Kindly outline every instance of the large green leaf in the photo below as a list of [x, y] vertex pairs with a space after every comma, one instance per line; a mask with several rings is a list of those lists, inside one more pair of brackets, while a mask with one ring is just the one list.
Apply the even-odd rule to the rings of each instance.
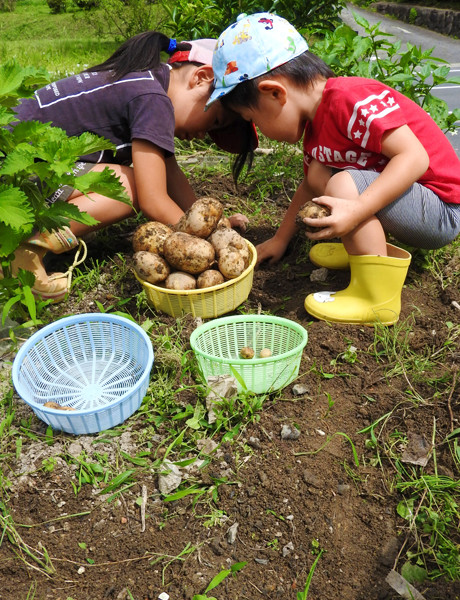
[[23, 238], [23, 233], [12, 229], [8, 226], [1, 222], [0, 223], [0, 256], [5, 257], [11, 255], [21, 242]]
[[0, 169], [0, 176], [10, 175], [10, 176], [19, 174], [21, 171], [25, 171], [34, 165], [34, 156], [33, 149], [26, 144], [19, 144], [11, 151], [7, 155], [1, 164]]
[[5, 185], [0, 183], [0, 221], [17, 231], [20, 232], [29, 224], [33, 223], [33, 212], [27, 200], [26, 194], [16, 187]]
[[120, 183], [120, 179], [115, 175], [113, 171], [107, 167], [101, 172], [90, 172], [78, 177], [78, 189], [81, 191], [86, 193], [90, 191], [97, 192], [126, 204], [132, 204], [132, 203], [125, 189]]

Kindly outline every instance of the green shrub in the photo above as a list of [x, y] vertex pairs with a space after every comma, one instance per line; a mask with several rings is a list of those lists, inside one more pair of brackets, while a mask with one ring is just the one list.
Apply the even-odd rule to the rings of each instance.
[[178, 0], [172, 4], [169, 0], [159, 0], [166, 16], [163, 25], [169, 32], [179, 39], [196, 39], [202, 37], [218, 37], [223, 30], [236, 20], [237, 16], [243, 12], [249, 14], [262, 11], [273, 12], [283, 17], [293, 24], [299, 31], [304, 32], [331, 30], [338, 24], [340, 13], [345, 5], [345, 0], [338, 0], [331, 2], [324, 0], [255, 0], [225, 0], [218, 2], [211, 0], [195, 0], [191, 3], [187, 0]]
[[365, 35], [361, 36], [348, 26], [343, 24], [333, 31], [327, 32], [323, 39], [316, 41], [312, 49], [317, 54], [332, 68], [337, 75], [366, 77], [379, 80], [403, 93], [424, 108], [444, 131], [454, 131], [458, 129], [457, 123], [460, 118], [460, 109], [455, 109], [450, 113], [446, 102], [432, 94], [430, 90], [439, 85], [449, 83], [460, 84], [460, 77], [449, 78], [450, 68], [444, 61], [431, 56], [433, 49], [425, 50], [408, 43], [406, 51], [401, 51], [401, 42], [391, 40], [392, 36], [379, 30], [379, 23], [373, 26], [364, 18], [354, 14], [355, 21], [365, 30]]
[[67, 8], [67, 0], [46, 0], [52, 14], [58, 14], [66, 12]]

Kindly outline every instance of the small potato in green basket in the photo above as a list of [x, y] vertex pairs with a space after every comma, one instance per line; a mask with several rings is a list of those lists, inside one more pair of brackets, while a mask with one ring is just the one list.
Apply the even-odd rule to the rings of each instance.
[[246, 359], [250, 359], [254, 358], [255, 353], [253, 348], [249, 347], [245, 347], [240, 350], [240, 354], [241, 358]]
[[259, 358], [267, 358], [272, 356], [272, 351], [268, 348], [263, 348], [259, 353]]

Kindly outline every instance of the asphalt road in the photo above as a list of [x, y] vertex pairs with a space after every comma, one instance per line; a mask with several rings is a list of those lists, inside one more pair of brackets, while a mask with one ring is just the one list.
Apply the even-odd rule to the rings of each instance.
[[[445, 60], [451, 67], [450, 73], [452, 77], [460, 77], [460, 40], [445, 36], [427, 29], [405, 23], [392, 18], [388, 18], [378, 13], [359, 8], [353, 5], [348, 5], [341, 15], [344, 22], [351, 27], [361, 35], [363, 31], [353, 18], [352, 12], [364, 17], [370, 24], [380, 23], [379, 29], [385, 33], [391, 34], [397, 39], [401, 41], [403, 46], [408, 42], [425, 50], [433, 48], [432, 56]], [[450, 110], [460, 107], [460, 85], [449, 85], [437, 86], [432, 92], [446, 101]], [[460, 129], [458, 134], [447, 134], [448, 138], [460, 157]]]

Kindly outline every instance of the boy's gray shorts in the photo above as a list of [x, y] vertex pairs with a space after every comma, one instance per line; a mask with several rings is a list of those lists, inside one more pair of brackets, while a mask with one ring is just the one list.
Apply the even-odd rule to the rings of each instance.
[[[418, 183], [414, 183], [407, 191], [394, 201], [376, 214], [385, 232], [389, 233], [399, 241], [415, 248], [434, 249], [442, 247], [454, 240], [460, 232], [460, 204], [449, 204], [443, 201], [431, 190]], [[376, 172], [361, 170], [347, 169], [361, 195], [380, 174]]]
[[[61, 185], [53, 194], [46, 199], [47, 204], [52, 204], [59, 200], [60, 201], [67, 202], [70, 196], [73, 192], [75, 188], [71, 186], [67, 185]], [[75, 163], [75, 167], [71, 170], [75, 176], [80, 176], [84, 174], [89, 172], [95, 165], [95, 163], [88, 163], [80, 161]]]

